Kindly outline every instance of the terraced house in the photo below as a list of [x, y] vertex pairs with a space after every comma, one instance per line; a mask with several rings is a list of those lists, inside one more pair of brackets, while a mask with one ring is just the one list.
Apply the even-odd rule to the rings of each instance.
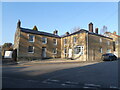
[[101, 58], [101, 56], [102, 54], [107, 52], [112, 53], [113, 51], [113, 39], [102, 35], [98, 34], [98, 28], [95, 29], [95, 32], [92, 31], [94, 31], [93, 28], [93, 24], [91, 23], [88, 25], [89, 29], [89, 30], [82, 29], [78, 31], [71, 34], [66, 33], [68, 34], [64, 36], [61, 39], [61, 57], [63, 58], [67, 57], [68, 58], [78, 59], [82, 61], [93, 61], [100, 60]]
[[98, 28], [95, 29], [95, 33], [93, 29], [93, 25], [91, 22], [88, 26], [89, 28], [88, 30], [82, 29], [79, 30], [73, 33], [69, 34], [69, 32], [66, 32], [66, 34], [62, 36], [59, 36], [57, 30], [53, 31], [53, 33], [50, 33], [39, 31], [36, 29], [29, 29], [23, 28], [21, 27], [21, 23], [19, 20], [17, 24], [17, 29], [15, 35], [14, 46], [14, 50], [16, 50], [17, 54], [17, 60], [22, 60], [31, 59], [31, 60], [35, 59], [52, 58], [65, 58], [78, 59], [81, 61], [92, 61], [101, 60], [101, 55], [107, 52], [113, 53], [114, 51], [114, 46], [113, 48], [114, 43], [113, 38], [98, 34]]
[[111, 32], [106, 32], [104, 35], [107, 37], [113, 38], [113, 53], [118, 57], [120, 57], [120, 36], [116, 34], [115, 30], [112, 34]]
[[54, 58], [52, 57], [60, 58], [61, 56], [61, 37], [57, 35], [58, 31], [56, 30], [55, 29], [54, 34], [49, 33], [45, 32], [43, 32], [35, 30], [23, 28], [20, 27], [21, 23], [20, 20], [17, 25], [17, 31], [16, 29], [14, 44], [14, 48], [17, 52], [17, 58], [18, 60], [23, 59], [34, 59], [49, 58]]

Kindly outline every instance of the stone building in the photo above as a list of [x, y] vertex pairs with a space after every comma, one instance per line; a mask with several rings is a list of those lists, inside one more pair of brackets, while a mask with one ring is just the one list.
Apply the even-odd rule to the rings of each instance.
[[105, 35], [107, 37], [113, 38], [113, 53], [118, 57], [120, 57], [120, 36], [116, 34], [115, 30], [113, 33], [109, 32], [105, 32], [104, 36]]
[[14, 46], [14, 50], [16, 50], [17, 54], [17, 58], [18, 60], [22, 59], [20, 60], [25, 59], [31, 59], [29, 60], [33, 59], [48, 58], [55, 58], [53, 57], [60, 58], [61, 56], [61, 37], [57, 35], [58, 31], [56, 29], [53, 34], [45, 32], [38, 31], [30, 29], [22, 28], [21, 27], [21, 23], [19, 20], [17, 28], [15, 35]]
[[108, 37], [106, 37], [102, 35], [98, 34], [98, 28], [95, 29], [95, 32], [92, 31], [94, 31], [93, 29], [93, 25], [91, 22], [88, 27], [89, 27], [89, 30], [86, 30], [82, 29], [78, 31], [71, 34], [67, 34], [61, 38], [61, 57], [64, 58], [69, 58], [78, 59], [82, 61], [93, 61], [100, 60], [102, 55], [102, 54], [107, 53], [112, 53], [113, 51], [113, 39]]
[[22, 28], [21, 26], [21, 22], [19, 21], [17, 25], [17, 29], [15, 35], [14, 46], [14, 50], [16, 50], [18, 60], [27, 59], [33, 60], [34, 59], [52, 58], [66, 58], [77, 59], [81, 61], [94, 61], [101, 60], [101, 55], [105, 53], [113, 53], [113, 48], [114, 50], [113, 43], [113, 39], [110, 37], [108, 37], [98, 34], [98, 28], [95, 29], [95, 33], [93, 29], [93, 25], [91, 22], [88, 26], [89, 28], [88, 30], [82, 29], [79, 30], [73, 33], [69, 34], [69, 32], [65, 32], [67, 33], [63, 36], [59, 36], [58, 33], [58, 31], [56, 30], [52, 33], [42, 32], [37, 30]]

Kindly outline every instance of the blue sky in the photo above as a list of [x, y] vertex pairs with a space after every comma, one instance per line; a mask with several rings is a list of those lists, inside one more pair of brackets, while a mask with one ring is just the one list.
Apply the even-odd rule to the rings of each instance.
[[18, 19], [20, 19], [22, 24], [22, 27], [32, 29], [34, 26], [35, 25], [38, 27], [39, 31], [43, 31], [53, 33], [54, 30], [57, 29], [59, 34], [59, 35], [63, 35], [63, 34], [68, 31], [70, 32], [74, 27], [78, 27], [89, 30], [88, 29], [88, 24], [91, 22], [93, 22], [94, 26], [94, 30], [97, 26], [99, 29], [99, 33], [104, 24], [109, 29], [107, 30], [111, 32], [116, 31], [118, 32], [118, 3], [116, 2], [55, 2], [15, 2], [3, 2], [2, 5], [2, 40], [1, 44], [3, 44], [6, 42], [10, 42], [14, 43], [14, 36], [16, 29]]

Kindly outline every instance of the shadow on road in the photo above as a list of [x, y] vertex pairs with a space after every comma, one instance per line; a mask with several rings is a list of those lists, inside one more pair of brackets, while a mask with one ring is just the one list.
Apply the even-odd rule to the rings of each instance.
[[[41, 83], [45, 81], [46, 81], [46, 85], [50, 82], [46, 80], [57, 81], [59, 81], [58, 85], [59, 84], [63, 84], [67, 82], [72, 82], [82, 84], [94, 84], [99, 85], [103, 87], [108, 87], [113, 86], [118, 87], [118, 61], [106, 61], [108, 62], [104, 62], [93, 64], [80, 67], [69, 68], [65, 69], [59, 69], [59, 68], [54, 71], [41, 74], [38, 74], [43, 71], [41, 69], [26, 71], [20, 71], [23, 69], [31, 67], [32, 66], [24, 67], [19, 67], [17, 68], [13, 67], [9, 68], [9, 67], [7, 68], [6, 66], [7, 69], [4, 68], [3, 71], [3, 77], [22, 78], [20, 79], [29, 80], [36, 80], [41, 82]], [[3, 85], [5, 87], [9, 84], [5, 83], [8, 81], [4, 81]], [[34, 75], [33, 73], [38, 73]], [[56, 83], [58, 82], [55, 82], [52, 84]], [[54, 67], [57, 68], [57, 66]], [[30, 74], [31, 72], [31, 76]], [[4, 78], [2, 79], [4, 80]]]

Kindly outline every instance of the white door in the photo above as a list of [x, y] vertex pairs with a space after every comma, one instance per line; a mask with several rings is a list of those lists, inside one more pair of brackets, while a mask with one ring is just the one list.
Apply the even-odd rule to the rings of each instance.
[[69, 58], [72, 58], [72, 49], [69, 49]]
[[46, 48], [44, 47], [42, 47], [42, 57], [45, 58], [46, 56]]

